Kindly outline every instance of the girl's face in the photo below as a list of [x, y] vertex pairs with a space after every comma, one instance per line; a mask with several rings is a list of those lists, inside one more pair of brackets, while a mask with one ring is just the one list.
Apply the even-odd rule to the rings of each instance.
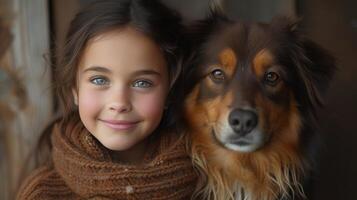
[[90, 133], [100, 141], [108, 149], [120, 151], [135, 151], [155, 129], [161, 120], [169, 87], [168, 73], [166, 63], [159, 47], [149, 38], [143, 34], [129, 27], [123, 29], [110, 31], [100, 35], [88, 42], [80, 61], [77, 80], [78, 87], [73, 90], [75, 101], [78, 106], [81, 120]]

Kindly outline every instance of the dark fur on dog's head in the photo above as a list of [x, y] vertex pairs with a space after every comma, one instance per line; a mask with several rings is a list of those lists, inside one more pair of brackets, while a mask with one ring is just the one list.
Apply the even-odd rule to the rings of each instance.
[[238, 199], [271, 200], [297, 193], [303, 194], [300, 184], [310, 161], [307, 151], [315, 131], [316, 109], [323, 105], [322, 97], [335, 70], [335, 60], [319, 46], [306, 38], [298, 31], [296, 22], [286, 17], [276, 17], [269, 24], [232, 21], [220, 13], [212, 12], [210, 17], [194, 25], [191, 31], [191, 41], [193, 54], [185, 71], [187, 97], [185, 103], [185, 119], [188, 124], [191, 140], [192, 157], [195, 163], [206, 176], [206, 184], [200, 189], [200, 195], [210, 199], [228, 199], [234, 196]]

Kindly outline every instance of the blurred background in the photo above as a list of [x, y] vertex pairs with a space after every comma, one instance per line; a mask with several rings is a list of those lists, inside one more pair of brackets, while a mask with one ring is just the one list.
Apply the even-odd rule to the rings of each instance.
[[[60, 55], [69, 22], [80, 7], [92, 0], [0, 0], [0, 200], [7, 200], [14, 199], [15, 189], [20, 182], [21, 172], [24, 166], [32, 165], [32, 161], [26, 159], [37, 140], [39, 133], [50, 120], [57, 107], [51, 88], [52, 73], [50, 63], [56, 63], [56, 55]], [[326, 98], [327, 106], [320, 114], [320, 121], [321, 131], [324, 139], [318, 168], [310, 200], [357, 200], [357, 194], [356, 186], [357, 176], [357, 133], [354, 126], [357, 119], [357, 1], [351, 0], [224, 0], [224, 6], [227, 13], [231, 18], [269, 22], [272, 17], [280, 14], [301, 17], [301, 25], [306, 34], [313, 40], [330, 51], [337, 59], [339, 69]], [[208, 7], [208, 0], [162, 0], [167, 4], [181, 13], [188, 22], [194, 20], [201, 19], [206, 15]]]

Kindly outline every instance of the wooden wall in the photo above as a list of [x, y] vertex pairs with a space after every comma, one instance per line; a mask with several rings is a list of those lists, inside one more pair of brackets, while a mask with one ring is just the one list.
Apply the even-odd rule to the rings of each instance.
[[[25, 161], [34, 144], [40, 132], [49, 119], [52, 113], [52, 96], [50, 84], [50, 68], [47, 64], [44, 57], [49, 53], [49, 21], [47, 0], [34, 0], [30, 1], [14, 0], [1, 0], [0, 7], [3, 12], [0, 12], [1, 17], [5, 20], [12, 36], [11, 42], [7, 48], [5, 54], [0, 58], [1, 74], [7, 80], [1, 83], [1, 87], [5, 88], [1, 94], [1, 102], [4, 106], [0, 111], [4, 119], [0, 120], [1, 133], [0, 142], [0, 157], [1, 161], [0, 166], [0, 199], [7, 200], [14, 199], [15, 192], [22, 169], [32, 164]], [[10, 116], [10, 111], [14, 114], [12, 118]], [[2, 44], [5, 40], [0, 40]], [[15, 91], [20, 91], [21, 95]]]

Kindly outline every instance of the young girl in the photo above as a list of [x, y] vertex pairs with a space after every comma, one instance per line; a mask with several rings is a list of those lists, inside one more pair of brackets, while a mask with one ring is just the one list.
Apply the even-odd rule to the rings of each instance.
[[52, 152], [50, 162], [36, 170], [22, 185], [16, 199], [158, 199], [189, 199], [194, 189], [196, 178], [190, 159], [186, 154], [184, 141], [175, 130], [172, 94], [175, 90], [175, 82], [180, 73], [178, 44], [180, 37], [180, 24], [178, 16], [155, 0], [107, 0], [96, 2], [80, 12], [71, 23], [67, 38], [63, 62], [56, 71], [57, 92], [63, 105], [63, 117], [54, 124], [51, 135]]

